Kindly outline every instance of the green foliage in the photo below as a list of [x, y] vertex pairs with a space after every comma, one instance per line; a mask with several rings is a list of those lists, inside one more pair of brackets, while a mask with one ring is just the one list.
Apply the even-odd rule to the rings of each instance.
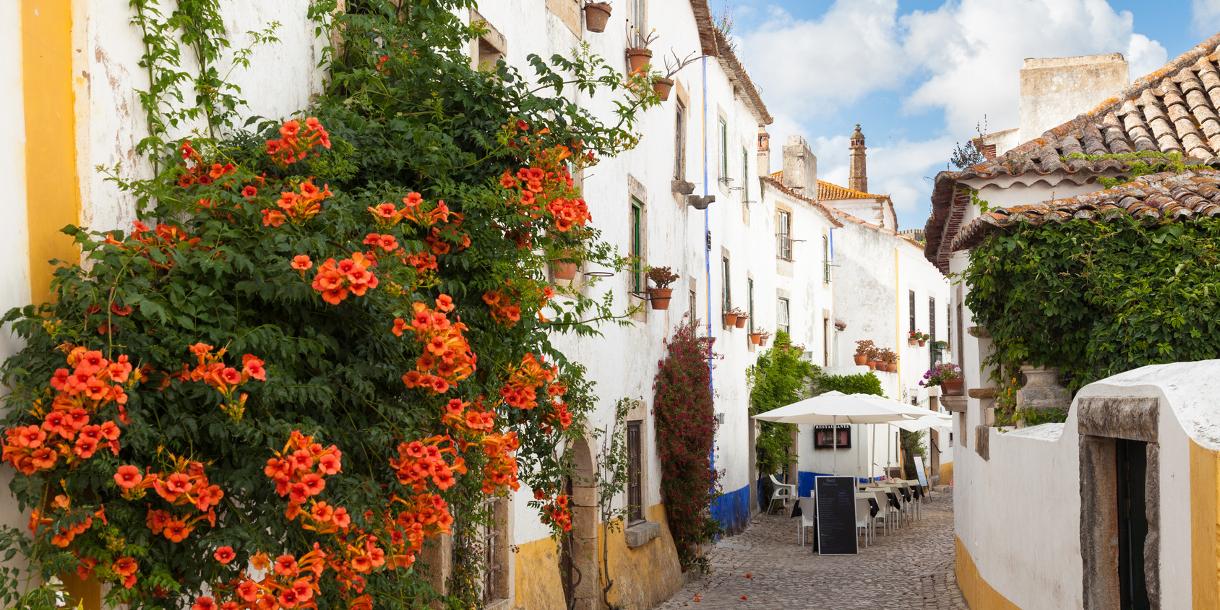
[[655, 379], [653, 409], [661, 474], [661, 489], [668, 522], [683, 569], [707, 570], [707, 559], [699, 553], [701, 545], [711, 541], [719, 530], [719, 523], [711, 517], [709, 508], [717, 493], [719, 475], [711, 466], [710, 455], [714, 445], [716, 422], [710, 381], [713, 338], [696, 336], [697, 324], [679, 324], [673, 336], [666, 341], [667, 354], [659, 363]]
[[905, 471], [909, 477], [913, 477], [915, 472], [914, 458], [917, 456], [926, 457], [926, 450], [922, 442], [925, 432], [923, 431], [913, 431], [899, 430], [900, 436], [900, 446], [903, 452], [903, 461]]
[[1100, 176], [1097, 181], [1105, 188], [1110, 188], [1127, 183], [1138, 177], [1163, 172], [1181, 173], [1189, 169], [1207, 169], [1204, 165], [1186, 164], [1181, 152], [1139, 151], [1127, 153], [1112, 153], [1091, 155], [1082, 153], [1072, 153], [1062, 158], [1066, 160], [1087, 160], [1091, 161], [1114, 160], [1122, 162], [1125, 167], [1123, 175], [1115, 177]]
[[[755, 364], [747, 370], [747, 378], [751, 389], [749, 414], [753, 416], [796, 402], [808, 396], [809, 383], [818, 370], [815, 366], [801, 358], [804, 349], [792, 345], [789, 335], [781, 330], [776, 336], [773, 346], [759, 356]], [[760, 475], [776, 473], [786, 468], [793, 458], [791, 437], [794, 425], [762, 421], [756, 440], [757, 469]]]
[[[143, 32], [150, 89], [139, 93], [151, 130], [138, 150], [157, 163], [152, 179], [118, 182], [141, 200], [141, 220], [181, 235], [66, 230], [83, 250], [84, 264], [61, 266], [53, 283], [55, 302], [15, 309], [4, 317], [26, 346], [3, 365], [1, 381], [8, 387], [6, 427], [39, 424], [53, 393], [47, 383], [65, 360], [64, 346], [85, 346], [113, 359], [126, 354], [142, 373], [143, 383], [130, 386], [119, 450], [13, 479], [10, 488], [23, 507], [45, 509], [60, 493], [72, 502], [32, 539], [0, 536], [0, 549], [17, 550], [31, 561], [34, 581], [74, 571], [83, 559], [98, 559], [97, 575], [109, 585], [117, 582], [110, 562], [132, 556], [140, 565], [134, 587], [109, 586], [106, 604], [140, 608], [186, 607], [207, 588], [219, 595], [255, 552], [302, 555], [318, 543], [329, 549], [336, 537], [302, 527], [262, 469], [296, 429], [342, 449], [342, 473], [327, 478], [323, 499], [350, 512], [354, 526], [387, 542], [394, 535], [381, 517], [398, 499], [415, 497], [390, 466], [398, 444], [458, 432], [441, 418], [451, 397], [483, 405], [494, 413], [496, 430], [519, 437], [519, 478], [549, 498], [559, 498], [568, 466], [559, 456], [596, 401], [583, 370], [551, 345], [552, 333], [596, 334], [595, 321], [621, 319], [610, 301], [593, 302], [574, 292], [560, 302], [547, 300], [547, 255], [561, 249], [618, 269], [613, 250], [593, 229], [563, 232], [512, 203], [498, 180], [503, 173], [540, 164], [539, 151], [572, 145], [576, 170], [635, 144], [636, 114], [656, 102], [602, 60], [582, 50], [573, 57], [533, 58], [528, 78], [501, 64], [492, 72], [473, 71], [464, 52], [474, 31], [460, 19], [471, 0], [361, 0], [359, 12], [334, 17], [346, 41], [332, 57], [326, 91], [306, 110], [330, 130], [333, 148], [288, 167], [273, 162], [263, 148], [280, 125], [253, 118], [242, 131], [232, 120], [241, 100], [217, 63], [229, 43], [215, 0], [180, 0], [168, 14], [156, 0], [131, 0], [135, 23]], [[120, 464], [166, 472], [172, 455], [198, 461], [224, 494], [213, 525], [203, 521], [180, 543], [152, 533], [145, 520], [155, 497], [127, 498], [112, 478]], [[440, 294], [452, 296], [478, 369], [443, 395], [404, 386], [403, 374], [415, 369], [426, 348], [410, 334], [392, 335], [395, 317], [413, 321], [418, 303], [430, 308]], [[477, 441], [458, 450], [470, 471], [450, 487], [426, 486], [445, 500], [453, 516], [458, 558], [454, 607], [479, 607], [477, 533], [487, 518], [482, 480], [489, 459]], [[334, 304], [323, 301], [310, 282], [322, 262], [368, 252], [369, 232], [392, 235], [405, 253], [437, 253], [437, 269], [429, 272], [384, 253], [372, 269], [382, 285]], [[228, 365], [249, 352], [267, 361], [267, 382], [246, 384], [241, 413], [211, 387], [179, 377], [196, 341], [224, 348]], [[365, 589], [376, 608], [420, 608], [436, 596], [417, 572], [372, 571]], [[568, 391], [562, 399], [546, 396], [554, 387], [539, 387], [536, 409], [512, 408], [499, 398], [527, 354], [539, 355]], [[296, 191], [308, 180], [331, 191], [318, 216], [269, 227], [262, 220], [282, 192]], [[434, 225], [377, 222], [368, 208], [388, 201], [400, 206], [409, 192], [421, 192], [425, 210], [438, 210], [442, 198], [455, 215]], [[170, 135], [194, 128], [200, 166], [233, 164], [220, 180], [183, 186], [179, 181], [191, 168], [176, 157], [181, 143]], [[494, 318], [484, 296], [508, 286], [515, 290], [520, 321], [507, 326]], [[49, 535], [104, 508], [106, 513], [66, 548], [49, 544]], [[578, 90], [610, 100], [615, 108], [608, 121], [579, 107], [562, 93]], [[320, 607], [345, 607], [344, 594], [331, 577], [312, 600]], [[310, 10], [325, 37], [332, 2], [314, 1]], [[236, 548], [238, 559], [226, 567], [210, 557], [222, 544]], [[315, 261], [313, 270], [296, 272], [288, 264], [301, 253]], [[192, 74], [183, 65], [183, 47], [199, 59]], [[25, 600], [54, 595], [49, 587], [35, 587]], [[570, 430], [558, 416], [561, 402], [574, 418]], [[271, 30], [260, 30], [253, 44], [273, 42]], [[239, 49], [232, 60], [239, 68], [251, 56]], [[121, 422], [112, 404], [102, 415]]]
[[[994, 379], [1002, 390], [1017, 387], [1020, 365], [1056, 367], [1072, 392], [1093, 381], [1148, 364], [1216, 358], [1220, 350], [1220, 307], [1215, 295], [1220, 294], [1220, 221], [1205, 219], [1145, 226], [1125, 216], [1105, 222], [1077, 220], [1038, 227], [1024, 226], [990, 237], [974, 249], [963, 279], [972, 287], [965, 303], [993, 339], [993, 351], [985, 362], [995, 368]], [[1001, 405], [1012, 409], [1011, 390]]]
[[813, 380], [813, 395], [817, 395], [831, 391], [838, 391], [845, 394], [868, 394], [882, 396], [884, 395], [879, 378], [872, 372], [847, 375], [837, 375], [817, 374]]

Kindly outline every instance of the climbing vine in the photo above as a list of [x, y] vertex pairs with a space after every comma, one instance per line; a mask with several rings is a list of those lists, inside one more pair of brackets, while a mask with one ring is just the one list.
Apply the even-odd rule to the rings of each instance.
[[1220, 353], [1220, 308], [1215, 297], [1220, 293], [1220, 281], [1215, 271], [1220, 264], [1220, 221], [1203, 219], [1146, 226], [1125, 216], [1102, 222], [1077, 220], [1045, 226], [1022, 226], [991, 236], [973, 250], [963, 279], [972, 287], [965, 302], [992, 339], [993, 351], [985, 358], [1002, 393], [998, 403], [1009, 419], [1035, 414], [1014, 414], [1014, 389], [1019, 386], [1020, 365], [1056, 367], [1073, 393], [1089, 382], [1143, 365], [1214, 358]]
[[[750, 385], [750, 416], [757, 415], [795, 402], [808, 395], [810, 382], [817, 371], [817, 367], [802, 359], [803, 347], [792, 345], [789, 334], [781, 331], [776, 334], [773, 346], [759, 356], [755, 364], [747, 370], [747, 379]], [[792, 459], [792, 425], [759, 421], [759, 432], [755, 441], [757, 470], [760, 476], [778, 472], [786, 467]]]
[[[29, 532], [0, 532], [0, 552], [24, 554], [31, 571], [0, 583], [6, 606], [56, 608], [54, 577], [71, 572], [106, 584], [106, 605], [138, 608], [417, 608], [436, 601], [459, 607], [480, 607], [478, 535], [487, 518], [486, 501], [529, 484], [540, 519], [558, 533], [572, 527], [563, 452], [596, 400], [582, 369], [550, 344], [553, 333], [596, 334], [599, 321], [624, 319], [611, 301], [596, 302], [547, 282], [546, 266], [555, 253], [619, 270], [622, 263], [600, 237], [572, 175], [636, 143], [635, 116], [657, 99], [586, 50], [568, 58], [532, 59], [529, 79], [501, 63], [493, 73], [471, 70], [464, 50], [474, 30], [459, 19], [470, 0], [363, 0], [360, 13], [332, 17], [345, 42], [332, 52], [324, 93], [297, 117], [237, 125], [241, 100], [219, 65], [228, 45], [214, 0], [182, 0], [168, 13], [154, 0], [135, 0], [130, 6], [144, 39], [150, 87], [140, 95], [150, 126], [139, 152], [158, 161], [151, 177], [118, 181], [143, 203], [136, 225], [120, 232], [67, 228], [81, 248], [84, 262], [57, 270], [52, 302], [15, 309], [2, 318], [26, 343], [0, 370], [6, 387], [3, 459], [18, 472], [9, 489], [31, 516]], [[444, 599], [413, 569], [426, 539], [453, 532], [458, 564]], [[568, 102], [560, 93], [574, 86], [613, 98], [615, 110], [608, 122]]]
[[709, 458], [713, 448], [716, 425], [710, 381], [713, 338], [696, 336], [696, 324], [680, 324], [673, 336], [666, 341], [667, 354], [659, 363], [655, 379], [653, 408], [661, 473], [661, 489], [669, 525], [683, 569], [706, 570], [706, 558], [699, 553], [700, 545], [711, 540], [719, 532], [719, 525], [708, 510], [717, 493], [718, 473], [712, 469]]

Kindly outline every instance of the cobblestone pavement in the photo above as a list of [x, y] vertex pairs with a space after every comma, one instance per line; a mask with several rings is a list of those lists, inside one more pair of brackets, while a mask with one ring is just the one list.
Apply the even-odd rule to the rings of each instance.
[[948, 489], [930, 495], [921, 518], [886, 536], [879, 532], [872, 544], [853, 556], [820, 556], [812, 554], [809, 546], [798, 546], [796, 520], [780, 515], [757, 515], [743, 534], [721, 539], [710, 552], [711, 570], [705, 577], [691, 581], [660, 608], [719, 609], [769, 608], [784, 609], [941, 609], [966, 610], [953, 573], [954, 552], [952, 498]]

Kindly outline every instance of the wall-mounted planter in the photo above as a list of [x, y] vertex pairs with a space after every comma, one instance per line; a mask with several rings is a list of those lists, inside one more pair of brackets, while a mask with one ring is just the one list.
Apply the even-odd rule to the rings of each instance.
[[723, 325], [726, 327], [735, 327], [738, 316], [736, 313], [723, 313]]
[[658, 77], [653, 79], [653, 88], [655, 93], [657, 94], [661, 101], [667, 101], [674, 84], [674, 80], [667, 78], [662, 78]]
[[667, 288], [651, 288], [648, 290], [650, 306], [655, 310], [668, 310], [671, 301], [673, 289]]
[[639, 73], [646, 72], [649, 66], [652, 55], [652, 51], [645, 47], [638, 47], [636, 48], [627, 48], [626, 53], [630, 70], [634, 73]]
[[557, 261], [552, 261], [550, 264], [552, 275], [555, 280], [571, 281], [575, 279], [578, 269], [578, 264], [573, 262]]
[[865, 354], [854, 354], [854, 361], [856, 365], [868, 365], [869, 361], [868, 360], [868, 356]]
[[736, 318], [735, 323], [735, 327], [740, 329], [745, 327], [749, 316], [746, 314], [739, 314]]
[[757, 345], [761, 345], [763, 338], [763, 333], [749, 333], [749, 340], [752, 344]]
[[585, 25], [587, 31], [598, 33], [604, 32], [607, 24], [612, 12], [612, 8], [610, 4], [606, 2], [595, 2], [584, 5]]
[[941, 381], [940, 385], [945, 396], [963, 396], [964, 380], [961, 376], [956, 379], [946, 380]]

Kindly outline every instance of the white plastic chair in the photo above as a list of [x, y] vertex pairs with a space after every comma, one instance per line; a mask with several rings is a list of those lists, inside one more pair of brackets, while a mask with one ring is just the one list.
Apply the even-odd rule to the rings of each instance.
[[871, 520], [869, 514], [870, 507], [867, 499], [857, 497], [855, 500], [856, 528], [858, 537], [862, 531], [866, 547], [870, 544], [870, 527], [869, 525]]
[[802, 512], [798, 526], [798, 542], [803, 548], [805, 540], [805, 533], [807, 528], [812, 528], [816, 526], [815, 516], [816, 512], [816, 505], [813, 497], [801, 497], [797, 499]]
[[782, 483], [776, 479], [775, 474], [769, 475], [774, 488], [768, 506], [768, 513], [771, 512], [774, 502], [779, 500], [785, 508], [789, 500], [796, 498], [796, 485]]
[[890, 529], [893, 525], [892, 521], [889, 516], [891, 509], [888, 498], [884, 490], [877, 488], [872, 488], [872, 492], [880, 509], [873, 521], [882, 521], [883, 533], [888, 534]]

